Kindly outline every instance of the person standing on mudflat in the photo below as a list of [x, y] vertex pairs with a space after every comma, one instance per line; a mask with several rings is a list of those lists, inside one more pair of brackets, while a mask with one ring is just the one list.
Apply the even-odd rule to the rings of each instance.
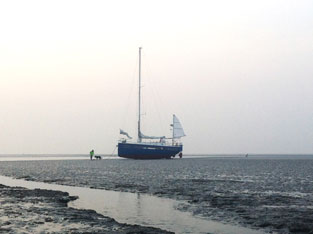
[[94, 155], [94, 150], [91, 150], [90, 153], [90, 160], [92, 160]]

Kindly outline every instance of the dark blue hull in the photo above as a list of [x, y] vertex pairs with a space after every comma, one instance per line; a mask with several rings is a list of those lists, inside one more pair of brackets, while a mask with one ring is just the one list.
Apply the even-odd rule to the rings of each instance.
[[147, 144], [123, 143], [118, 143], [118, 156], [120, 157], [134, 159], [169, 159], [174, 156], [181, 152], [182, 152], [182, 145], [175, 146], [155, 145], [151, 144]]

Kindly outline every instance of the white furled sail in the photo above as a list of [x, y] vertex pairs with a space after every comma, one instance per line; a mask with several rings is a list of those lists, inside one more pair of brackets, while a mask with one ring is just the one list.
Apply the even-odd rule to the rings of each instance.
[[172, 124], [173, 130], [173, 138], [178, 138], [186, 136], [183, 129], [181, 124], [178, 119], [174, 114], [173, 117], [173, 126]]
[[158, 139], [165, 138], [165, 136], [160, 136], [162, 137], [156, 136], [149, 136], [145, 135], [140, 132], [139, 134], [140, 138], [145, 139]]

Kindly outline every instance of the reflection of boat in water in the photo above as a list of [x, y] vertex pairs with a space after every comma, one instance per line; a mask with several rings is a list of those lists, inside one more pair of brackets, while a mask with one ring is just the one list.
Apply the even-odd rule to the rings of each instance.
[[139, 49], [139, 89], [138, 120], [138, 137], [137, 142], [130, 142], [131, 137], [127, 133], [120, 129], [120, 134], [124, 135], [127, 137], [120, 140], [118, 144], [118, 156], [126, 158], [137, 159], [158, 159], [176, 157], [174, 156], [178, 155], [182, 157], [183, 144], [179, 141], [181, 137], [185, 136], [184, 131], [177, 117], [173, 114], [173, 123], [171, 124], [172, 130], [172, 137], [167, 137], [163, 136], [161, 137], [151, 136], [147, 136], [141, 133], [141, 127], [141, 46]]

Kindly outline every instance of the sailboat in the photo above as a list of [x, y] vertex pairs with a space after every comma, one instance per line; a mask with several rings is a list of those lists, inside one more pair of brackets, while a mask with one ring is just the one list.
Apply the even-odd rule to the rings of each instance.
[[180, 122], [176, 115], [173, 115], [173, 121], [171, 125], [172, 129], [172, 136], [170, 137], [161, 136], [161, 137], [152, 136], [148, 136], [144, 135], [141, 131], [141, 52], [142, 48], [140, 46], [139, 51], [139, 70], [138, 107], [138, 137], [136, 142], [132, 142], [130, 137], [126, 131], [120, 130], [120, 134], [125, 136], [128, 138], [121, 138], [118, 143], [118, 156], [120, 157], [132, 159], [169, 159], [176, 156], [182, 157], [183, 146], [179, 138], [186, 136]]

